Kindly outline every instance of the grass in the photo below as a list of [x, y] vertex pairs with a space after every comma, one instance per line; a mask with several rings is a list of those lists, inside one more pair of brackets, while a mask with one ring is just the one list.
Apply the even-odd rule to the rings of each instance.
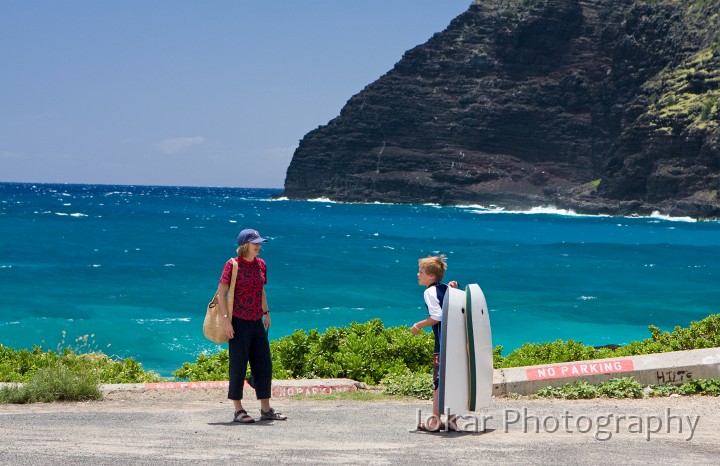
[[103, 398], [99, 388], [99, 381], [97, 375], [92, 372], [85, 372], [62, 365], [38, 369], [30, 380], [22, 385], [9, 385], [0, 389], [0, 403], [13, 403], [20, 404], [40, 402], [100, 400]]

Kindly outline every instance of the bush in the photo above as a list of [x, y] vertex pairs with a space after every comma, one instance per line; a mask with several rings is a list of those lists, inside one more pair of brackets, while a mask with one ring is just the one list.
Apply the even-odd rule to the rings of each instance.
[[500, 368], [526, 366], [627, 356], [661, 353], [665, 352], [716, 347], [720, 347], [720, 314], [713, 314], [702, 320], [691, 322], [688, 328], [676, 326], [672, 332], [663, 332], [657, 327], [653, 325], [648, 326], [651, 336], [646, 339], [629, 343], [614, 350], [606, 348], [596, 349], [573, 340], [538, 343], [526, 343], [512, 352], [506, 357], [501, 356], [502, 348], [497, 353], [498, 347], [494, 349], [494, 368]]
[[[324, 334], [315, 329], [307, 332], [300, 330], [270, 343], [273, 360], [273, 379], [300, 378], [336, 378], [345, 377], [373, 384], [379, 383], [386, 375], [411, 373], [428, 374], [432, 368], [433, 337], [428, 331], [414, 337], [405, 327], [385, 328], [378, 318], [363, 324], [353, 323], [348, 327], [329, 327]], [[673, 332], [662, 332], [655, 326], [649, 326], [651, 337], [613, 350], [608, 348], [597, 349], [574, 340], [524, 344], [506, 357], [502, 356], [503, 346], [493, 347], [493, 366], [499, 368], [547, 364], [672, 351], [678, 350], [720, 346], [720, 314], [715, 314], [697, 322], [692, 322], [688, 328], [676, 327]], [[228, 350], [223, 350], [213, 355], [201, 355], [195, 363], [185, 363], [173, 375], [181, 379], [195, 381], [227, 379]]]
[[685, 395], [696, 394], [715, 396], [720, 396], [720, 379], [700, 379], [694, 380], [685, 383], [678, 388], [678, 393]]
[[414, 397], [420, 399], [429, 400], [433, 398], [432, 379], [432, 375], [428, 373], [415, 374], [408, 371], [401, 374], [389, 374], [382, 379], [381, 384], [386, 388], [385, 393], [391, 395], [401, 395]]
[[669, 396], [675, 394], [679, 394], [679, 386], [670, 384], [666, 384], [664, 385], [650, 385], [647, 390], [647, 396], [652, 397], [660, 397]]
[[543, 364], [567, 362], [593, 359], [597, 353], [594, 348], [573, 340], [563, 341], [559, 339], [553, 342], [548, 342], [536, 344], [526, 343], [501, 360], [501, 367], [512, 367], [527, 366]]
[[632, 377], [622, 377], [620, 378], [614, 378], [602, 383], [598, 387], [601, 395], [603, 395], [609, 398], [643, 398], [644, 396], [642, 385]]
[[589, 399], [599, 397], [600, 391], [597, 386], [592, 385], [583, 380], [579, 380], [573, 383], [569, 383], [558, 387], [552, 387], [550, 386], [539, 389], [537, 393], [539, 396], [569, 399]]
[[610, 398], [641, 398], [644, 396], [643, 391], [643, 386], [632, 377], [624, 377], [622, 378], [616, 378], [594, 385], [582, 380], [556, 387], [544, 387], [537, 391], [537, 395], [545, 397], [551, 397], [569, 399], [589, 399], [604, 396]]
[[[388, 374], [409, 372], [428, 373], [432, 368], [433, 336], [428, 331], [415, 336], [405, 327], [384, 328], [382, 320], [374, 319], [363, 324], [353, 323], [348, 327], [330, 327], [322, 334], [315, 330], [306, 331], [296, 330], [293, 334], [270, 342], [273, 364], [273, 378], [279, 379], [296, 378], [347, 378], [376, 385]], [[172, 376], [193, 381], [227, 379], [228, 353], [226, 349], [214, 355], [200, 355], [195, 363], [184, 363]]]
[[[27, 382], [31, 380], [36, 372], [44, 368], [55, 367], [61, 365], [72, 370], [93, 372], [97, 374], [99, 383], [129, 383], [152, 382], [162, 380], [154, 371], [144, 371], [140, 363], [131, 358], [124, 359], [108, 357], [100, 352], [82, 352], [88, 349], [87, 345], [77, 347], [73, 349], [69, 348], [60, 349], [56, 352], [51, 350], [45, 352], [42, 347], [36, 346], [31, 350], [22, 349], [16, 350], [0, 344], [0, 382]], [[87, 335], [75, 340], [87, 342]]]
[[229, 354], [227, 349], [226, 349], [212, 355], [200, 355], [194, 364], [185, 362], [179, 369], [171, 374], [179, 379], [193, 381], [208, 381], [227, 380], [229, 376], [228, 372]]
[[537, 396], [571, 399], [604, 397], [613, 398], [643, 398], [646, 394], [651, 397], [666, 396], [674, 394], [688, 395], [697, 394], [713, 396], [720, 396], [720, 379], [700, 379], [687, 382], [680, 386], [668, 384], [664, 385], [653, 385], [644, 389], [642, 385], [632, 377], [623, 377], [621, 378], [614, 378], [596, 385], [591, 385], [582, 380], [556, 387], [544, 387], [538, 390]]
[[7, 403], [25, 403], [63, 401], [82, 401], [103, 399], [98, 387], [98, 374], [94, 371], [86, 371], [79, 367], [71, 368], [61, 363], [60, 365], [38, 369], [24, 386], [5, 386], [0, 391], [0, 402]]

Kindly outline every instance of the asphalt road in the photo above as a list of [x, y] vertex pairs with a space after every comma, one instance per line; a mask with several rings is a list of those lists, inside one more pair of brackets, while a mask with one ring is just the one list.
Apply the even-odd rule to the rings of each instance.
[[[465, 432], [429, 433], [413, 431], [420, 410], [421, 416], [430, 411], [429, 401], [348, 401], [290, 398], [273, 400], [275, 408], [289, 416], [289, 420], [243, 425], [231, 422], [232, 408], [222, 389], [113, 393], [103, 402], [0, 405], [0, 464], [26, 465], [67, 464], [186, 464], [213, 461], [243, 464], [514, 464], [718, 464], [720, 457], [720, 398], [704, 397], [661, 398], [640, 400], [591, 400], [583, 401], [516, 399], [494, 399], [491, 407], [460, 423]], [[247, 399], [246, 406], [251, 415], [259, 416], [259, 405], [255, 399]]]

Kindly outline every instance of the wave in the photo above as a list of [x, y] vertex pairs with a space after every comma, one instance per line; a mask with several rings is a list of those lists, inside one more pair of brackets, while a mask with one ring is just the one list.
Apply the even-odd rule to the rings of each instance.
[[526, 210], [506, 210], [502, 207], [501, 207], [492, 204], [488, 206], [476, 205], [472, 205], [454, 206], [460, 208], [467, 209], [474, 213], [483, 214], [502, 214], [525, 215], [535, 215], [539, 214], [544, 215], [555, 215], [571, 217], [612, 217], [609, 215], [601, 214], [580, 214], [571, 209], [563, 209], [552, 206], [536, 206]]
[[[452, 207], [469, 210], [473, 213], [484, 214], [518, 214], [533, 215], [537, 214], [552, 215], [556, 215], [570, 217], [579, 217], [610, 218], [614, 216], [606, 214], [584, 214], [578, 213], [572, 209], [563, 209], [552, 206], [538, 206], [532, 207], [528, 210], [507, 210], [492, 204], [487, 206], [479, 205], [458, 205]], [[654, 211], [649, 215], [645, 216], [639, 215], [620, 216], [620, 218], [637, 219], [653, 219], [661, 221], [669, 221], [694, 223], [699, 220], [689, 217], [678, 217], [662, 214], [658, 211]]]
[[78, 218], [79, 217], [88, 217], [88, 215], [87, 214], [79, 213], [69, 213], [71, 214], [60, 212], [54, 212], [56, 215], [61, 216], [69, 216]]
[[652, 218], [669, 221], [684, 222], [688, 222], [693, 223], [698, 221], [690, 217], [674, 217], [667, 215], [660, 214], [660, 211], [654, 211], [648, 218]]
[[162, 323], [185, 322], [191, 322], [192, 319], [189, 317], [183, 317], [179, 318], [151, 318], [147, 319], [143, 318], [139, 319], [135, 319], [135, 322], [139, 324], [152, 323]]

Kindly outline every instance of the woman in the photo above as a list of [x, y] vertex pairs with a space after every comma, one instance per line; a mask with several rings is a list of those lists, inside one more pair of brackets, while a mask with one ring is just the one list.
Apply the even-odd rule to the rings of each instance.
[[[286, 416], [274, 411], [270, 406], [272, 371], [272, 363], [267, 332], [271, 323], [264, 286], [267, 282], [265, 261], [258, 257], [262, 243], [266, 241], [256, 230], [246, 229], [240, 232], [237, 239], [238, 245], [237, 254], [238, 269], [234, 295], [232, 314], [228, 314], [227, 301], [223, 299], [218, 300], [221, 312], [226, 318], [225, 331], [229, 339], [229, 385], [228, 398], [232, 400], [234, 405], [234, 421], [241, 423], [252, 423], [256, 420], [249, 415], [242, 405], [243, 390], [248, 361], [253, 375], [256, 395], [261, 404], [261, 420], [287, 420]], [[224, 267], [218, 288], [218, 296], [226, 296], [232, 276], [232, 260], [228, 260]]]

